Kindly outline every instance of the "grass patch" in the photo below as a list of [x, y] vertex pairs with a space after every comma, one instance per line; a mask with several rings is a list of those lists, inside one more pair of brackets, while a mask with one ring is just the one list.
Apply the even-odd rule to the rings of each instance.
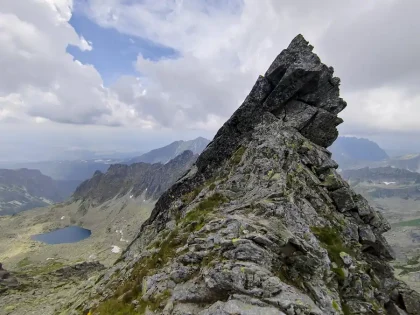
[[127, 304], [122, 301], [119, 301], [115, 299], [109, 299], [101, 304], [92, 314], [111, 315], [125, 315], [138, 314], [138, 312], [134, 310], [134, 305], [130, 304]]
[[420, 226], [420, 219], [413, 219], [415, 220], [404, 221], [397, 223], [392, 224], [392, 227], [413, 227]]
[[327, 250], [330, 260], [335, 263], [340, 267], [345, 266], [341, 258], [340, 253], [344, 252], [350, 255], [355, 256], [352, 254], [352, 250], [344, 245], [339, 233], [339, 231], [333, 228], [329, 227], [311, 227], [312, 232], [314, 233], [323, 245], [323, 247]]
[[56, 261], [48, 261], [47, 263], [38, 265], [34, 264], [26, 257], [17, 263], [17, 267], [20, 269], [26, 274], [33, 276], [50, 273], [66, 266], [66, 265], [60, 262]]
[[338, 312], [339, 312], [341, 308], [340, 307], [338, 303], [334, 300], [332, 302], [332, 307]]
[[206, 220], [211, 212], [217, 207], [229, 200], [226, 197], [219, 193], [215, 193], [215, 194], [200, 202], [197, 207], [193, 210], [187, 213], [183, 220], [183, 226], [186, 226], [195, 222], [196, 224], [194, 230], [196, 231], [202, 228], [205, 224]]
[[399, 276], [402, 276], [411, 273], [415, 272], [419, 272], [420, 270], [420, 266], [411, 267], [405, 266], [395, 266], [396, 270], [397, 269], [403, 270], [399, 273]]
[[27, 265], [31, 265], [31, 262], [28, 257], [23, 258], [21, 261], [20, 260], [17, 264], [18, 269], [19, 268], [23, 268], [29, 266]]
[[182, 196], [181, 199], [184, 203], [189, 203], [195, 199], [199, 194], [202, 191], [203, 187], [201, 186], [194, 189], [194, 190]]
[[240, 146], [239, 149], [236, 150], [232, 156], [231, 159], [232, 164], [237, 165], [241, 162], [243, 155], [245, 152], [246, 148], [244, 146]]

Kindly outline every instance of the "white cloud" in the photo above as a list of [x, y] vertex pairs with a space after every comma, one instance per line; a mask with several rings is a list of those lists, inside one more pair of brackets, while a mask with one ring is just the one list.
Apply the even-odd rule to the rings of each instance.
[[[302, 0], [298, 1], [256, 0], [212, 2], [191, 0], [177, 1], [151, 1], [131, 2], [116, 0], [90, 0], [84, 8], [89, 16], [102, 26], [115, 28], [124, 33], [145, 38], [176, 49], [181, 53], [179, 58], [152, 62], [139, 56], [136, 65], [137, 69], [143, 76], [140, 82], [147, 90], [147, 96], [131, 98], [130, 102], [141, 112], [151, 116], [162, 125], [175, 127], [186, 124], [207, 125], [214, 117], [223, 122], [235, 110], [245, 97], [258, 75], [264, 72], [275, 57], [297, 33], [301, 33], [314, 45], [316, 50], [327, 64], [334, 66], [342, 80], [343, 96], [348, 99], [349, 107], [342, 114], [347, 126], [344, 130], [363, 126], [366, 131], [405, 131], [409, 128], [414, 131], [420, 131], [420, 125], [412, 122], [419, 94], [417, 90], [420, 66], [416, 61], [420, 48], [420, 44], [415, 40], [420, 34], [420, 27], [416, 15], [420, 6], [416, 1], [401, 2], [392, 0], [361, 3], [357, 1], [338, 2], [334, 1], [310, 2]], [[403, 92], [408, 85], [415, 87], [413, 96]], [[377, 96], [393, 94], [392, 103], [389, 98]], [[398, 104], [405, 103], [405, 111], [401, 111]], [[398, 121], [390, 122], [392, 117], [399, 117]]]
[[93, 49], [92, 44], [93, 43], [89, 41], [85, 41], [87, 40], [82, 36], [80, 38], [80, 43], [79, 48], [83, 51], [91, 51]]
[[[0, 79], [0, 118], [12, 118], [29, 121], [49, 120], [63, 123], [119, 125], [131, 124], [140, 125], [144, 122], [133, 109], [130, 105], [122, 103], [114, 92], [104, 87], [102, 79], [97, 70], [91, 65], [84, 65], [65, 52], [68, 45], [78, 46], [82, 50], [91, 50], [93, 45], [78, 35], [68, 22], [71, 16], [72, 1], [66, 0], [43, 0], [25, 1], [3, 0], [0, 15], [0, 68], [2, 72]], [[146, 127], [151, 125], [146, 120]]]
[[[335, 1], [310, 2], [305, 0], [244, 0], [208, 1], [186, 0], [163, 1], [89, 0], [78, 2], [74, 6], [72, 0], [36, 0], [28, 1], [0, 0], [0, 70], [0, 120], [9, 123], [18, 121], [33, 122], [43, 126], [52, 121], [67, 124], [122, 125], [152, 130], [169, 128], [173, 130], [192, 129], [216, 131], [242, 102], [259, 74], [263, 74], [277, 54], [284, 49], [296, 34], [301, 33], [313, 44], [323, 61], [336, 68], [336, 74], [342, 78], [342, 94], [350, 106], [341, 114], [345, 120], [342, 130], [347, 133], [420, 133], [420, 124], [415, 122], [420, 113], [417, 107], [420, 97], [417, 87], [419, 82], [420, 64], [417, 60], [420, 49], [419, 41], [420, 27], [416, 14], [420, 6], [417, 1]], [[73, 45], [85, 51], [95, 49], [95, 38], [89, 38], [93, 44], [77, 34], [69, 23], [75, 6], [79, 9], [101, 26], [115, 29], [130, 36], [134, 42], [139, 37], [176, 49], [179, 54], [176, 58], [151, 61], [139, 55], [135, 64], [138, 76], [122, 76], [110, 87], [104, 87], [101, 76], [93, 66], [82, 64], [66, 53], [67, 45]]]

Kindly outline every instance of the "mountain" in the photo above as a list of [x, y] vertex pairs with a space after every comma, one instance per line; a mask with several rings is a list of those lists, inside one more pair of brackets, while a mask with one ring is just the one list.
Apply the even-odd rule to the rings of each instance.
[[228, 314], [299, 314], [303, 315], [344, 314], [417, 314], [420, 307], [420, 295], [396, 278], [390, 262], [395, 257], [383, 234], [391, 228], [380, 212], [373, 209], [363, 197], [352, 190], [336, 171], [337, 166], [327, 149], [338, 136], [337, 126], [343, 121], [336, 116], [347, 105], [339, 96], [339, 79], [333, 76], [333, 68], [323, 65], [306, 40], [300, 34], [276, 58], [264, 76], [260, 76], [242, 105], [222, 127], [188, 172], [159, 198], [148, 220], [139, 228], [138, 233], [116, 264], [101, 276], [88, 283], [57, 309], [57, 313], [124, 314], [196, 314], [205, 315]]
[[410, 155], [406, 155], [390, 159], [389, 164], [390, 165], [395, 167], [404, 169], [409, 170], [415, 172], [420, 172], [420, 154], [408, 154]]
[[329, 149], [332, 153], [333, 158], [334, 158], [342, 169], [346, 169], [352, 167], [360, 166], [364, 166], [371, 162], [387, 160], [389, 158], [387, 154], [379, 145], [374, 142], [367, 139], [362, 138], [350, 137], [339, 137]]
[[96, 159], [94, 160], [65, 160], [49, 161], [31, 162], [11, 164], [7, 164], [7, 168], [26, 168], [39, 170], [42, 173], [56, 180], [65, 180], [82, 181], [89, 178], [98, 170], [104, 172], [108, 169], [110, 165], [121, 161], [122, 160], [104, 159]]
[[111, 165], [106, 173], [97, 171], [92, 178], [82, 183], [76, 190], [73, 197], [76, 200], [88, 201], [93, 204], [101, 204], [113, 198], [117, 198], [129, 194], [131, 198], [138, 197], [144, 193], [144, 199], [156, 199], [182, 175], [189, 169], [198, 157], [191, 151], [185, 151], [164, 165], [160, 163], [151, 164], [142, 162], [129, 165], [119, 164]]
[[49, 177], [44, 175], [39, 170], [22, 169], [16, 170], [0, 169], [0, 215], [12, 214], [38, 207], [49, 205], [58, 202], [62, 202], [71, 196], [80, 181], [56, 181]]
[[141, 162], [150, 163], [166, 163], [170, 160], [174, 158], [183, 152], [187, 150], [191, 151], [195, 154], [199, 154], [203, 151], [210, 141], [201, 137], [195, 138], [197, 139], [187, 141], [179, 140], [181, 141], [176, 141], [164, 147], [153, 150], [138, 157], [133, 158], [128, 160], [126, 163], [129, 164]]

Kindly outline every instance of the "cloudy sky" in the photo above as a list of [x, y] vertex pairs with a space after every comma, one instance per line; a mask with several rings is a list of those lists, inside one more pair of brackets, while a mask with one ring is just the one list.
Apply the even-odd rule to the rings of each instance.
[[144, 151], [180, 139], [190, 139], [201, 135], [210, 138], [245, 98], [259, 74], [264, 73], [274, 58], [298, 33], [302, 33], [315, 47], [323, 62], [335, 68], [335, 74], [342, 79], [342, 95], [349, 104], [340, 116], [346, 121], [340, 128], [341, 134], [373, 139], [386, 148], [420, 151], [420, 25], [418, 18], [420, 1], [378, 0], [367, 1], [249, 0], [0, 0], [0, 160], [38, 160], [64, 156], [63, 152], [86, 149], [94, 151]]

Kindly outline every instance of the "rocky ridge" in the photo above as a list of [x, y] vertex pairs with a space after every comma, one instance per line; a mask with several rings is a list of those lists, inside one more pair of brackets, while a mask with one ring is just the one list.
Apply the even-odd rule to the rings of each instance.
[[73, 200], [82, 200], [92, 205], [98, 205], [113, 198], [117, 198], [127, 194], [137, 197], [144, 193], [144, 199], [156, 199], [190, 168], [196, 160], [198, 156], [191, 151], [185, 151], [165, 164], [158, 163], [152, 164], [140, 162], [129, 165], [121, 164], [115, 164], [111, 165], [106, 173], [96, 171], [92, 178], [83, 182], [76, 190], [73, 196]]
[[337, 166], [327, 149], [338, 136], [337, 126], [343, 121], [336, 116], [347, 105], [339, 96], [339, 79], [333, 76], [333, 68], [324, 65], [303, 37], [299, 35], [276, 58], [264, 76], [260, 76], [243, 104], [223, 126], [189, 172], [167, 191], [158, 201], [150, 217], [142, 226], [137, 237], [130, 245], [116, 265], [99, 279], [91, 290], [81, 290], [66, 306], [66, 313], [115, 314], [193, 314], [208, 315], [259, 314], [282, 315], [359, 314], [420, 314], [420, 296], [394, 277], [389, 261], [393, 259], [393, 253], [382, 234], [391, 228], [380, 213], [374, 210], [361, 195], [355, 194], [336, 171]]
[[199, 154], [203, 151], [210, 141], [201, 137], [199, 137], [193, 140], [185, 141], [182, 140], [173, 142], [170, 144], [160, 148], [152, 150], [140, 156], [129, 159], [125, 164], [129, 164], [142, 162], [149, 163], [166, 163], [180, 154], [185, 151], [191, 151], [195, 154]]

